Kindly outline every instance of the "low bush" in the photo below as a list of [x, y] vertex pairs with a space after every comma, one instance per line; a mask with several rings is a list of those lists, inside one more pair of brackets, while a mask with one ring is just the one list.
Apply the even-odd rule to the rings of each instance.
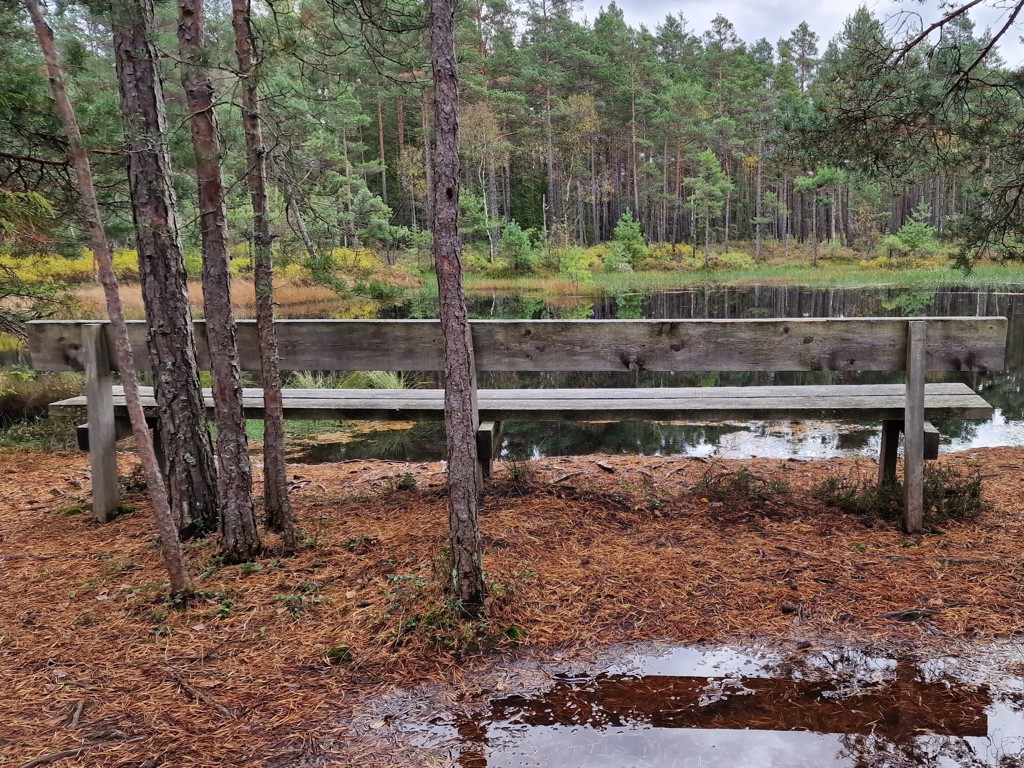
[[[924, 475], [924, 520], [926, 527], [953, 521], [972, 519], [987, 507], [982, 495], [981, 475], [975, 467], [965, 475], [954, 469], [926, 463]], [[813, 488], [811, 496], [846, 513], [898, 523], [902, 520], [904, 508], [902, 483], [879, 485], [854, 478], [829, 477]]]

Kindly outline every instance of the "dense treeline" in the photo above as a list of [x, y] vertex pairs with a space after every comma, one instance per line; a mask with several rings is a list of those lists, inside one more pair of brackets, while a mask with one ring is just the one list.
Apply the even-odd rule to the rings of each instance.
[[[463, 238], [485, 252], [514, 249], [520, 228], [557, 243], [591, 245], [611, 239], [623, 216], [635, 217], [645, 240], [728, 249], [730, 240], [754, 241], [759, 255], [770, 242], [832, 242], [868, 251], [914, 216], [945, 234], [984, 207], [1001, 146], [975, 125], [978, 113], [1009, 121], [1019, 116], [1019, 96], [999, 89], [973, 88], [951, 104], [943, 99], [949, 79], [987, 47], [966, 16], [952, 19], [926, 53], [914, 50], [890, 66], [901, 44], [863, 7], [823, 49], [818, 35], [803, 22], [785, 40], [744, 42], [722, 15], [700, 34], [680, 15], [670, 15], [652, 30], [632, 28], [614, 3], [586, 22], [572, 0], [472, 1], [457, 17], [462, 97], [461, 135]], [[262, 60], [261, 90], [274, 235], [281, 250], [317, 261], [337, 248], [372, 247], [389, 259], [402, 248], [425, 252], [431, 212], [431, 90], [421, 8], [416, 4], [386, 4], [366, 18], [375, 5], [306, 0], [261, 5], [254, 21]], [[0, 182], [8, 193], [38, 192], [56, 209], [61, 222], [75, 208], [62, 138], [26, 24], [12, 7], [0, 23], [0, 105]], [[65, 4], [53, 21], [97, 174], [108, 230], [115, 240], [130, 242], [131, 224], [124, 170], [124, 134], [119, 112], [107, 16], [97, 4]], [[236, 255], [246, 251], [252, 224], [243, 181], [247, 163], [238, 103], [241, 93], [233, 59], [230, 3], [207, 2], [208, 39], [204, 53], [217, 95], [230, 227]], [[175, 39], [176, 7], [156, 8], [177, 192], [190, 246], [198, 246], [197, 190]], [[18, 201], [0, 197], [0, 217], [6, 230], [42, 231], [44, 214], [14, 222]], [[971, 73], [977, 82], [1009, 76], [992, 54]], [[79, 243], [75, 231], [49, 232], [69, 247]], [[876, 105], [861, 123], [849, 113], [861, 104]], [[885, 121], [895, 112], [904, 117], [898, 126]]]

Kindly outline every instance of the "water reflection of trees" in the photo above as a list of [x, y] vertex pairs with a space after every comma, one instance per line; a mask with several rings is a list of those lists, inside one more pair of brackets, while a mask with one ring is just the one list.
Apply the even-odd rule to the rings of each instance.
[[[556, 680], [548, 689], [534, 696], [514, 695], [493, 700], [486, 711], [457, 722], [459, 765], [483, 768], [491, 757], [515, 755], [519, 740], [529, 740], [529, 729], [542, 728], [529, 753], [537, 765], [557, 765], [535, 750], [539, 744], [557, 754], [584, 757], [604, 754], [603, 741], [610, 738], [609, 729], [626, 730], [632, 735], [631, 749], [641, 751], [646, 765], [656, 755], [675, 765], [673, 754], [683, 743], [668, 734], [683, 732], [743, 731], [754, 743], [775, 744], [793, 730], [832, 735], [836, 748], [833, 759], [825, 762], [865, 768], [916, 768], [955, 765], [970, 768], [1010, 768], [1021, 765], [1019, 722], [1014, 726], [1013, 714], [1020, 706], [1008, 706], [1003, 695], [993, 695], [988, 685], [966, 683], [950, 671], [921, 665], [913, 657], [877, 658], [857, 650], [837, 651], [813, 650], [756, 664], [753, 676], [734, 675], [724, 668], [720, 676], [708, 677], [683, 667], [658, 675], [603, 674], [587, 679]], [[1007, 720], [993, 725], [989, 714], [1001, 707]], [[719, 765], [725, 753], [710, 756], [712, 764]], [[702, 754], [690, 753], [693, 764], [702, 763]], [[692, 745], [715, 743], [698, 737]]]
[[[1024, 421], [1024, 293], [951, 288], [934, 291], [918, 289], [828, 289], [788, 286], [755, 286], [738, 288], [714, 287], [644, 293], [622, 292], [581, 303], [579, 297], [530, 297], [502, 294], [469, 297], [473, 317], [547, 319], [576, 317], [605, 318], [704, 319], [785, 317], [942, 316], [1002, 315], [1010, 319], [1005, 373], [983, 374], [940, 374], [929, 376], [929, 381], [963, 381], [981, 393], [1009, 421]], [[566, 454], [592, 451], [655, 454], [685, 453], [697, 446], [714, 445], [724, 436], [740, 431], [739, 426], [631, 423], [614, 424], [535, 423], [506, 425], [509, 450], [515, 456]], [[903, 374], [880, 372], [642, 372], [610, 372], [480, 373], [480, 386], [490, 388], [668, 387], [900, 383]], [[388, 310], [390, 317], [435, 317], [436, 297], [421, 295], [405, 305]], [[945, 437], [967, 445], [978, 436], [978, 422], [948, 421], [935, 425]], [[828, 438], [841, 450], [867, 446], [867, 432], [832, 432]]]

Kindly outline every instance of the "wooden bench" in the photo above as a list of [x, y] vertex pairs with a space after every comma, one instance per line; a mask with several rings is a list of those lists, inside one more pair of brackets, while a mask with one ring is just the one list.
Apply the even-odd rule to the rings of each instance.
[[[964, 383], [925, 383], [927, 371], [997, 372], [1003, 366], [1007, 321], [1000, 317], [725, 320], [472, 320], [476, 366], [479, 372], [742, 371], [906, 371], [906, 384], [668, 388], [486, 389], [478, 391], [478, 447], [485, 474], [498, 450], [502, 422], [512, 420], [863, 420], [883, 422], [878, 482], [895, 482], [899, 434], [905, 433], [905, 487], [908, 530], [920, 530], [924, 457], [937, 454], [938, 434], [929, 421], [990, 418], [994, 409]], [[107, 323], [87, 321], [41, 321], [28, 324], [33, 369], [41, 371], [86, 371], [86, 395], [53, 403], [52, 411], [87, 410], [88, 427], [83, 427], [81, 444], [92, 452], [94, 511], [104, 520], [118, 507], [114, 441], [128, 432], [123, 393], [114, 385]], [[282, 371], [443, 371], [441, 331], [437, 320], [283, 320], [277, 322]], [[303, 419], [443, 419], [442, 389], [362, 390], [284, 390], [285, 417]], [[243, 320], [237, 329], [241, 370], [260, 371], [255, 323]], [[148, 370], [145, 323], [129, 324], [138, 368]], [[247, 417], [262, 417], [262, 391], [246, 388], [244, 398]], [[201, 368], [210, 370], [204, 322], [194, 323]], [[144, 389], [145, 405], [151, 413], [157, 407], [151, 389]], [[205, 391], [207, 407], [212, 410], [211, 394]]]

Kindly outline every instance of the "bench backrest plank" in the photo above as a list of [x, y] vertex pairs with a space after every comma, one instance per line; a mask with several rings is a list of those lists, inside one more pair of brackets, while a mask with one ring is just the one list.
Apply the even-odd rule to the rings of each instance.
[[[478, 371], [538, 371], [906, 371], [908, 318], [701, 320], [477, 320], [471, 322]], [[437, 320], [282, 320], [277, 322], [282, 371], [341, 371], [360, 370], [443, 371], [441, 331]], [[927, 321], [926, 371], [997, 371], [1003, 368], [1008, 320], [1001, 317], [911, 318]], [[39, 321], [28, 324], [33, 369], [53, 371], [81, 370], [82, 326], [91, 321]], [[238, 336], [241, 369], [247, 371], [260, 370], [255, 322], [239, 321]], [[144, 321], [129, 323], [138, 369], [148, 371]], [[209, 370], [204, 321], [195, 322], [200, 365]]]

